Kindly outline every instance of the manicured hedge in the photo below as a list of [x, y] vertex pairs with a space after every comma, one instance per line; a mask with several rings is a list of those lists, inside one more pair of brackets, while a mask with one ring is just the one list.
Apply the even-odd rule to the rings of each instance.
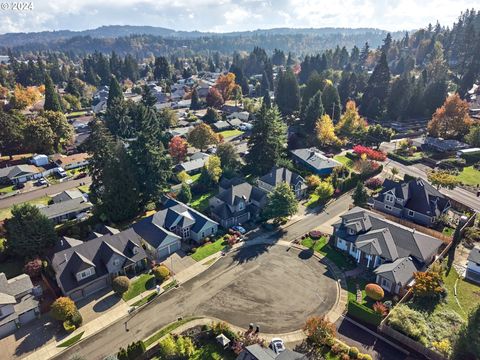
[[412, 165], [421, 162], [422, 158], [419, 158], [412, 160], [406, 157], [393, 153], [388, 153], [387, 156], [391, 159], [405, 165]]
[[348, 314], [356, 319], [357, 319], [371, 325], [378, 326], [382, 320], [382, 316], [366, 306], [362, 305], [355, 301], [350, 300], [348, 303]]

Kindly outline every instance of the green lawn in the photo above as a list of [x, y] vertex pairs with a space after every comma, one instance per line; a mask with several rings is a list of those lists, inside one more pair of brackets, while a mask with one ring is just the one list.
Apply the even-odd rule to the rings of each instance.
[[[457, 273], [452, 266], [449, 274], [445, 278], [445, 284], [448, 294], [446, 303], [437, 307], [445, 307], [456, 312], [466, 320], [468, 316], [468, 313], [476, 307], [480, 301], [480, 288], [479, 286], [459, 278]], [[459, 306], [455, 298], [454, 287], [457, 278], [458, 279], [457, 286], [457, 299], [461, 306]]]
[[227, 138], [237, 136], [243, 134], [244, 132], [240, 130], [236, 129], [232, 130], [228, 130], [220, 132], [219, 134], [223, 136], [223, 138]]
[[203, 360], [207, 359], [212, 360], [232, 360], [236, 359], [236, 355], [232, 350], [224, 349], [218, 344], [211, 342], [213, 343], [201, 344], [201, 347], [196, 350], [193, 355], [189, 357], [189, 360]]
[[82, 116], [87, 114], [87, 111], [76, 111], [69, 113], [67, 115], [66, 114], [67, 118], [72, 117], [77, 117]]
[[190, 176], [190, 180], [192, 181], [192, 184], [196, 182], [200, 178], [201, 174], [202, 173], [198, 173]]
[[155, 279], [154, 275], [148, 274], [141, 274], [135, 281], [131, 282], [129, 290], [125, 293], [124, 293], [122, 297], [125, 302], [139, 295], [147, 290], [152, 289], [155, 285]]
[[346, 156], [344, 155], [335, 155], [333, 159], [341, 163], [347, 167], [350, 168], [354, 167], [353, 166], [353, 161]]
[[78, 189], [79, 190], [83, 193], [87, 193], [88, 195], [90, 186], [88, 185], [81, 185], [83, 186], [79, 186]]
[[213, 190], [209, 192], [204, 194], [194, 196], [191, 201], [190, 206], [196, 210], [202, 212], [206, 210], [209, 206], [209, 200], [214, 194]]
[[221, 251], [227, 244], [223, 237], [214, 242], [200, 246], [196, 250], [191, 256], [197, 262], [202, 260], [211, 255]]
[[450, 227], [444, 227], [442, 231], [442, 233], [448, 236], [452, 236], [455, 231], [455, 229]]
[[[50, 199], [50, 197], [46, 196], [27, 202], [33, 205], [47, 205]], [[10, 218], [12, 216], [11, 212], [12, 208], [10, 207], [11, 208], [6, 208], [0, 209], [0, 221], [3, 220]]]
[[336, 264], [341, 270], [350, 270], [355, 268], [355, 264], [351, 262], [347, 255], [344, 254], [332, 247], [328, 242], [328, 238], [323, 237], [318, 240], [314, 240], [309, 237], [301, 241], [302, 245], [319, 253], [325, 256], [330, 260]]
[[179, 321], [177, 321], [166, 326], [162, 328], [154, 334], [145, 340], [144, 339], [144, 344], [146, 348], [147, 348], [152, 345], [158, 341], [164, 336], [168, 334], [179, 327], [191, 321], [200, 318], [198, 317], [189, 317], [191, 318], [186, 318]]
[[357, 283], [362, 291], [362, 304], [366, 301], [366, 297], [365, 286], [368, 284], [364, 279], [360, 278], [348, 278], [347, 280], [348, 300], [351, 301], [356, 301], [356, 285]]
[[457, 179], [466, 185], [472, 185], [474, 186], [480, 184], [480, 171], [477, 170], [472, 166], [465, 167], [462, 172], [461, 171], [457, 177]]
[[10, 185], [6, 186], [0, 187], [0, 195], [2, 194], [6, 194], [14, 191], [15, 189], [14, 190], [14, 185]]
[[57, 345], [57, 347], [67, 347], [71, 346], [79, 341], [82, 337], [84, 333], [85, 332], [82, 332]]
[[157, 294], [158, 293], [154, 292], [145, 297], [140, 300], [139, 300], [132, 305], [133, 306], [141, 306], [149, 302], [154, 299], [157, 295]]
[[311, 208], [311, 207], [315, 207], [317, 205], [319, 198], [319, 196], [315, 193], [311, 193], [308, 200], [305, 204], [305, 206]]

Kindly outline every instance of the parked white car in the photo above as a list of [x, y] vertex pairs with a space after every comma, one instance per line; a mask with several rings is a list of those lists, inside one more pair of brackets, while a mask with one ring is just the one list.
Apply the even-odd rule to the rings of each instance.
[[243, 123], [239, 125], [239, 129], [243, 131], [245, 131], [253, 129], [253, 125], [249, 123]]
[[278, 354], [281, 352], [285, 351], [285, 346], [283, 340], [279, 338], [273, 338], [270, 344], [270, 348], [277, 354]]

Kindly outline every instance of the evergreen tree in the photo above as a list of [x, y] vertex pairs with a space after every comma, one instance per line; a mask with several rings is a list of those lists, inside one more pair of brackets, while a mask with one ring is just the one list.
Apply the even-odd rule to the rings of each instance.
[[323, 80], [315, 69], [311, 74], [306, 83], [304, 88], [302, 89], [301, 106], [301, 112], [302, 112], [301, 116], [303, 117], [305, 116], [305, 112], [311, 98], [313, 98], [317, 92], [322, 90], [324, 86]]
[[385, 111], [386, 101], [388, 97], [389, 89], [390, 73], [385, 53], [382, 52], [380, 59], [373, 72], [368, 82], [368, 84], [362, 99], [362, 113], [371, 118], [378, 119], [382, 117]]
[[305, 111], [304, 124], [305, 128], [305, 132], [313, 136], [315, 133], [315, 129], [317, 121], [324, 113], [324, 110], [322, 102], [322, 94], [319, 90], [314, 96], [314, 97], [310, 99], [309, 103]]
[[0, 110], [0, 155], [12, 155], [20, 152], [22, 148], [24, 141], [24, 134], [23, 123], [22, 119], [12, 114], [6, 113]]
[[44, 109], [45, 111], [49, 110], [54, 111], [62, 111], [62, 109], [59, 97], [55, 89], [54, 85], [50, 76], [46, 74], [45, 79], [45, 96]]
[[133, 137], [135, 129], [134, 128], [133, 121], [130, 115], [130, 109], [127, 103], [121, 99], [117, 98], [112, 101], [110, 108], [108, 107], [103, 118], [104, 118], [105, 124], [112, 135], [122, 138], [129, 138]]
[[299, 88], [297, 80], [292, 70], [289, 68], [284, 72], [279, 72], [277, 87], [275, 97], [276, 104], [283, 115], [290, 115], [294, 112], [299, 110], [300, 100]]
[[190, 109], [193, 110], [199, 110], [201, 106], [200, 105], [200, 101], [198, 95], [198, 93], [196, 87], [194, 87], [192, 93], [191, 98], [191, 102]]
[[323, 89], [321, 97], [323, 106], [326, 114], [328, 114], [334, 121], [338, 121], [340, 117], [342, 109], [339, 94], [336, 88], [330, 80], [327, 80], [324, 88]]
[[107, 102], [107, 108], [111, 107], [114, 100], [117, 99], [123, 100], [123, 92], [118, 81], [117, 80], [115, 76], [111, 76], [109, 88], [109, 92]]
[[411, 95], [411, 85], [409, 80], [406, 76], [402, 76], [394, 79], [391, 87], [391, 91], [388, 98], [387, 103], [387, 113], [389, 117], [393, 120], [397, 120], [403, 118], [407, 114], [407, 110]]
[[221, 116], [219, 114], [217, 110], [211, 107], [208, 107], [206, 113], [203, 118], [203, 121], [207, 123], [208, 124], [212, 124], [221, 120]]
[[368, 194], [363, 183], [364, 182], [358, 181], [355, 189], [352, 195], [354, 205], [358, 206], [362, 206], [366, 204], [368, 199]]
[[166, 58], [162, 56], [160, 57], [156, 57], [155, 60], [154, 69], [153, 73], [156, 80], [167, 80], [171, 78], [171, 73], [169, 64], [167, 58]]
[[57, 238], [53, 223], [44, 215], [40, 213], [39, 208], [30, 204], [27, 203], [19, 205], [15, 205], [12, 210], [12, 218], [5, 221], [5, 225], [7, 244], [8, 248], [12, 253], [21, 258], [30, 257], [43, 254], [48, 249], [54, 245]]
[[149, 86], [145, 85], [143, 88], [142, 100], [142, 104], [146, 106], [147, 107], [152, 107], [156, 104], [157, 100], [157, 99], [151, 88]]
[[187, 204], [191, 202], [192, 198], [192, 195], [190, 187], [187, 183], [183, 182], [181, 186], [180, 192], [178, 193], [177, 198], [180, 202]]
[[262, 76], [260, 85], [261, 93], [257, 95], [264, 97], [266, 95], [270, 96], [269, 95], [270, 87], [269, 79], [268, 81], [268, 76], [264, 70]]
[[287, 183], [283, 182], [278, 185], [275, 188], [272, 192], [268, 194], [268, 200], [266, 205], [263, 211], [263, 216], [267, 219], [272, 219], [278, 223], [284, 218], [290, 217], [296, 213], [298, 209], [298, 202], [292, 189]]
[[282, 156], [285, 147], [286, 139], [286, 127], [282, 120], [279, 112], [276, 106], [269, 108], [262, 106], [254, 121], [253, 125], [252, 134], [248, 141], [249, 152], [247, 155], [247, 162], [252, 172], [258, 175], [264, 174], [268, 172]]

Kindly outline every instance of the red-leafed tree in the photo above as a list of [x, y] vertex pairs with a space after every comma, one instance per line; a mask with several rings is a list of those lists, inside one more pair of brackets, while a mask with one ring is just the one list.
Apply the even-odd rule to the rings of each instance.
[[31, 277], [32, 278], [36, 278], [40, 276], [42, 268], [42, 262], [39, 258], [35, 258], [25, 264], [24, 269], [25, 273]]
[[170, 140], [169, 147], [169, 152], [173, 159], [178, 163], [184, 160], [187, 154], [187, 151], [188, 145], [187, 141], [179, 136], [175, 136]]
[[210, 107], [219, 108], [224, 104], [224, 100], [223, 97], [218, 89], [214, 87], [211, 87], [207, 95], [206, 100], [208, 106]]

